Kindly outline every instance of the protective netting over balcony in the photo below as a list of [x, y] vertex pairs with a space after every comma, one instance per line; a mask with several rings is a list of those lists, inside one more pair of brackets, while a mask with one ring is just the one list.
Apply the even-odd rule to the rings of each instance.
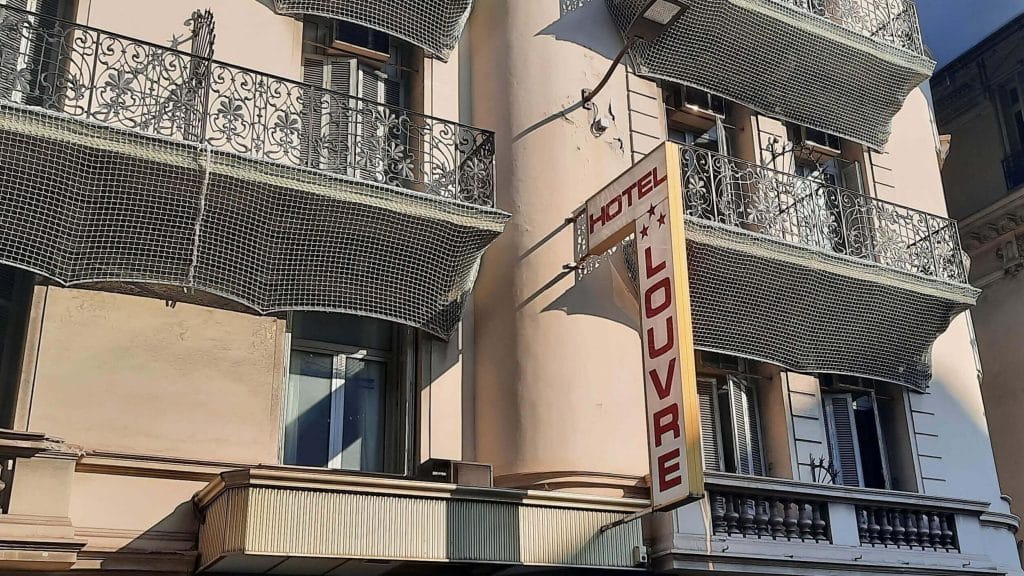
[[0, 76], [11, 80], [0, 88], [0, 262], [33, 271], [66, 285], [120, 282], [175, 286], [225, 297], [263, 313], [290, 310], [335, 311], [391, 319], [446, 337], [454, 330], [473, 284], [482, 250], [500, 233], [509, 215], [493, 209], [493, 134], [75, 24], [0, 7]]
[[[686, 211], [686, 232], [695, 347], [770, 362], [796, 371], [845, 374], [899, 383], [918, 389], [926, 389], [931, 377], [931, 347], [956, 315], [974, 304], [979, 292], [968, 284], [955, 221], [884, 201], [856, 192], [693, 147], [681, 147], [681, 159]], [[611, 256], [636, 286], [637, 266], [635, 250], [630, 242]], [[587, 254], [585, 224], [577, 221], [578, 255]]]
[[[901, 108], [909, 92], [930, 76], [935, 63], [922, 53], [916, 14], [905, 0], [689, 0], [690, 10], [655, 42], [637, 41], [630, 55], [638, 73], [699, 88], [743, 104], [759, 112], [838, 135], [882, 149], [889, 137], [891, 120]], [[625, 33], [647, 2], [643, 0], [605, 0], [618, 27]], [[865, 10], [863, 4], [886, 5], [886, 18], [879, 18], [877, 9]], [[905, 8], [901, 12], [892, 8], [897, 4]]]
[[275, 0], [277, 12], [283, 14], [313, 14], [348, 21], [382, 31], [413, 43], [446, 60], [458, 43], [473, 4], [471, 0]]

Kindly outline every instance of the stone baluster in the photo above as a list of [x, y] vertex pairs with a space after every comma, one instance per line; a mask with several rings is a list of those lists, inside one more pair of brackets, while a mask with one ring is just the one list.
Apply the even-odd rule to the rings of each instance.
[[724, 496], [720, 494], [712, 494], [711, 501], [711, 506], [712, 526], [714, 534], [727, 534], [725, 517], [726, 509], [726, 500]]
[[785, 511], [783, 503], [777, 498], [773, 498], [771, 502], [771, 512], [769, 521], [771, 526], [771, 533], [773, 538], [777, 539], [785, 537], [786, 530], [784, 526], [784, 521]]
[[759, 498], [756, 503], [755, 523], [757, 535], [760, 538], [766, 537], [770, 535], [770, 529], [769, 520], [770, 516], [769, 509], [769, 503], [767, 499]]
[[953, 541], [954, 533], [952, 530], [953, 520], [953, 515], [943, 514], [940, 519], [941, 523], [941, 547], [948, 551], [955, 550], [956, 548]]
[[942, 532], [939, 514], [935, 512], [928, 513], [929, 519], [929, 525], [932, 547], [936, 549], [944, 548], [942, 541]]
[[827, 532], [826, 534], [827, 523], [823, 517], [822, 508], [826, 505], [822, 503], [813, 503], [812, 530], [812, 536], [816, 542], [820, 541], [824, 541], [828, 539]]
[[893, 544], [892, 534], [893, 530], [890, 519], [892, 515], [892, 511], [885, 509], [879, 509], [877, 512], [878, 520], [880, 528], [879, 533], [879, 538], [883, 546], [888, 546]]
[[755, 518], [755, 499], [746, 497], [744, 498], [738, 498], [738, 504], [740, 507], [740, 521], [741, 531], [744, 536], [751, 536], [756, 535]]
[[725, 514], [726, 528], [726, 533], [731, 536], [739, 533], [739, 514], [736, 508], [738, 504], [737, 498], [731, 495], [726, 495], [726, 510]]
[[906, 529], [906, 537], [907, 545], [911, 547], [915, 547], [919, 545], [919, 540], [917, 524], [915, 513], [911, 511], [908, 511], [903, 514], [903, 519]]
[[906, 534], [906, 529], [904, 525], [904, 512], [901, 510], [894, 510], [892, 513], [893, 542], [899, 547], [903, 547], [907, 545]]
[[879, 533], [881, 528], [876, 519], [877, 513], [875, 508], [867, 508], [868, 516], [868, 533], [869, 543], [873, 545], [881, 544], [881, 541], [879, 537]]
[[799, 538], [799, 529], [798, 527], [799, 511], [797, 503], [790, 500], [785, 501], [785, 514], [784, 523], [787, 538], [791, 539], [795, 539]]
[[812, 538], [812, 527], [813, 523], [811, 506], [807, 503], [801, 503], [799, 506], [800, 510], [799, 525], [800, 540], [808, 540]]
[[917, 518], [918, 534], [921, 547], [928, 548], [932, 548], [931, 535], [928, 517], [925, 512], [920, 512], [916, 514]]
[[861, 544], [869, 544], [870, 540], [868, 536], [868, 514], [866, 508], [861, 507], [857, 507], [856, 511], [858, 520], [858, 530]]

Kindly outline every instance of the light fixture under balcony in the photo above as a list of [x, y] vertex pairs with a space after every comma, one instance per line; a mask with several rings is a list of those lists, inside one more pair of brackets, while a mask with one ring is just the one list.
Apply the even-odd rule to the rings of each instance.
[[638, 38], [649, 42], [655, 40], [685, 14], [690, 6], [678, 0], [651, 0], [634, 21], [627, 31], [627, 38]]
[[623, 47], [613, 60], [603, 78], [593, 90], [583, 89], [581, 103], [585, 108], [589, 108], [589, 104], [604, 87], [625, 55], [637, 41], [642, 40], [649, 42], [655, 41], [683, 16], [689, 9], [689, 5], [679, 0], [649, 0], [647, 4], [640, 12], [625, 33], [626, 41]]

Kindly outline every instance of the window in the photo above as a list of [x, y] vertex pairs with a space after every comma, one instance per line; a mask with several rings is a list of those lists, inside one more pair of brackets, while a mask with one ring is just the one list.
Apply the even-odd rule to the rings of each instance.
[[1024, 77], [1020, 83], [1013, 81], [1004, 87], [1004, 104], [1006, 119], [1007, 138], [1010, 144], [1011, 151], [1019, 151], [1024, 149]]
[[834, 483], [849, 486], [886, 489], [891, 487], [888, 458], [880, 424], [879, 400], [873, 382], [859, 379], [830, 376], [822, 376], [822, 396], [830, 458], [833, 467]]
[[285, 421], [283, 463], [291, 465], [321, 467], [368, 472], [404, 473], [406, 469], [406, 452], [410, 391], [407, 360], [404, 356], [403, 330], [386, 321], [338, 314], [318, 313], [294, 314], [292, 325], [292, 344], [285, 404]]
[[704, 469], [709, 470], [760, 476], [765, 475], [761, 428], [756, 390], [752, 383], [757, 377], [744, 373], [747, 367], [745, 360], [725, 355], [702, 353], [697, 385], [701, 420]]
[[[307, 105], [311, 110], [303, 112], [304, 123], [301, 160], [304, 165], [370, 180], [394, 182], [410, 178], [405, 157], [397, 159], [388, 155], [395, 153], [409, 154], [409, 128], [400, 108], [408, 108], [411, 84], [409, 76], [411, 53], [408, 45], [381, 32], [340, 21], [311, 17], [303, 24], [304, 47], [302, 73], [302, 82], [325, 90], [312, 91]], [[394, 120], [393, 125], [386, 123], [389, 118]]]

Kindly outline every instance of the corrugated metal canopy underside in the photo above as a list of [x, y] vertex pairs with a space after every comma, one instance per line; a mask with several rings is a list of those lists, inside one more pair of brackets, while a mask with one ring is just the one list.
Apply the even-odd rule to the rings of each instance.
[[446, 61], [459, 40], [473, 4], [473, 0], [366, 0], [362, 1], [342, 0], [275, 0], [277, 13], [296, 15], [307, 14], [316, 15], [348, 21], [381, 31], [406, 40], [423, 48]]
[[[807, 248], [687, 216], [686, 231], [694, 340], [696, 348], [765, 361], [799, 372], [844, 374], [898, 383], [919, 390], [926, 389], [931, 378], [931, 348], [955, 316], [973, 305], [980, 292], [975, 288], [907, 273], [869, 262]], [[629, 242], [619, 258], [635, 285], [637, 267], [635, 251]]]
[[453, 333], [471, 289], [481, 254], [502, 229], [508, 214], [349, 178], [205, 150], [201, 147], [11, 105], [0, 106], [0, 261], [41, 274], [67, 286], [103, 282], [132, 282], [177, 286], [203, 291], [237, 301], [260, 313], [294, 310], [336, 311], [390, 319], [446, 337]]
[[[877, 148], [883, 148], [889, 137], [892, 119], [901, 108], [909, 92], [930, 76], [935, 63], [926, 57], [871, 38], [775, 0], [688, 0], [691, 9], [654, 43], [639, 41], [631, 51], [632, 61], [641, 74], [699, 88], [743, 104], [759, 112], [838, 135]], [[605, 0], [617, 25], [624, 34], [645, 4], [645, 0]]]

